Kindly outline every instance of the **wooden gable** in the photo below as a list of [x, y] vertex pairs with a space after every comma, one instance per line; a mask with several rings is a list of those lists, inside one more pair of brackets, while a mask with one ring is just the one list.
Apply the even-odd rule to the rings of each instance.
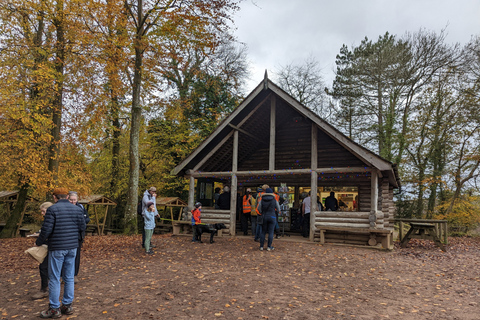
[[[392, 186], [399, 187], [399, 181], [392, 164], [369, 150], [357, 144], [287, 94], [267, 78], [242, 102], [192, 154], [178, 165], [171, 173], [181, 175], [188, 175], [195, 172], [204, 173], [210, 172], [217, 173], [216, 178], [228, 178], [228, 172], [233, 172], [234, 132], [238, 132], [238, 140], [236, 153], [237, 165], [235, 172], [255, 172], [264, 171], [268, 173], [280, 174], [284, 171], [301, 170], [311, 169], [312, 159], [312, 150], [316, 150], [317, 168], [355, 168], [373, 170], [386, 173]], [[316, 128], [317, 145], [312, 149], [312, 128]], [[271, 118], [274, 123], [273, 133], [275, 138], [271, 142], [272, 131]]]

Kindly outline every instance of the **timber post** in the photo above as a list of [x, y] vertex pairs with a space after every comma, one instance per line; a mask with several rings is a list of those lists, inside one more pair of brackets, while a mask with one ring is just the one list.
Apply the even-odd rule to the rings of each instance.
[[310, 223], [309, 240], [312, 241], [314, 240], [315, 228], [315, 214], [318, 210], [317, 205], [317, 193], [318, 173], [316, 172], [317, 166], [318, 155], [317, 148], [317, 128], [316, 124], [312, 122], [311, 135], [311, 185], [310, 200], [311, 198], [310, 215]]

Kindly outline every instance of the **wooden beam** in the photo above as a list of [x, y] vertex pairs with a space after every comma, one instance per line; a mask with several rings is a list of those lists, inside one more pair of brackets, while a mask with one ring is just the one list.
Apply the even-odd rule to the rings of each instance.
[[[275, 170], [267, 170], [241, 171], [237, 171], [235, 175], [239, 176], [264, 175], [301, 174], [308, 174], [312, 171], [319, 173], [357, 173], [370, 172], [372, 168], [364, 167], [332, 167], [328, 168], [317, 168], [316, 170], [308, 169], [297, 169]], [[187, 174], [196, 178], [203, 177], [229, 177], [233, 175], [233, 171], [215, 172], [201, 172], [189, 170], [188, 169]]]
[[193, 171], [197, 171], [205, 162], [209, 160], [211, 156], [217, 152], [219, 148], [223, 146], [226, 141], [232, 136], [234, 131], [231, 131], [227, 136], [222, 139], [205, 157], [193, 168]]
[[188, 203], [188, 207], [190, 211], [193, 210], [194, 204], [195, 178], [192, 176], [190, 176], [189, 187]]
[[311, 134], [311, 166], [312, 170], [311, 175], [311, 191], [310, 196], [311, 202], [310, 225], [309, 240], [313, 241], [314, 237], [315, 227], [315, 212], [318, 211], [317, 204], [317, 190], [318, 174], [315, 170], [317, 169], [318, 160], [317, 139], [317, 125], [312, 121]]
[[233, 129], [242, 133], [249, 136], [250, 137], [264, 145], [269, 145], [264, 140], [248, 132], [238, 127], [231, 124], [228, 125], [233, 128]]
[[241, 122], [239, 122], [237, 126], [240, 127], [258, 110], [265, 102], [267, 100], [270, 98], [271, 94], [269, 94], [260, 102], [258, 104]]
[[270, 137], [269, 158], [269, 170], [271, 171], [275, 170], [275, 148], [276, 122], [275, 124], [276, 118], [275, 116], [276, 112], [276, 96], [272, 95], [271, 98], [270, 120]]
[[378, 210], [378, 177], [377, 170], [372, 170], [371, 183], [371, 210], [372, 210], [376, 213]]
[[232, 176], [231, 183], [231, 187], [230, 212], [230, 235], [233, 236], [235, 235], [236, 223], [236, 216], [237, 196], [237, 177], [235, 174]]
[[239, 137], [239, 133], [236, 129], [233, 134], [233, 142], [232, 161], [232, 172], [235, 173], [237, 172], [238, 166], [238, 149]]
[[176, 175], [191, 161], [219, 134], [220, 133], [244, 108], [256, 97], [263, 91], [263, 87], [260, 83], [242, 102], [224, 121], [222, 121], [212, 134], [205, 139], [191, 154], [172, 170], [172, 174]]

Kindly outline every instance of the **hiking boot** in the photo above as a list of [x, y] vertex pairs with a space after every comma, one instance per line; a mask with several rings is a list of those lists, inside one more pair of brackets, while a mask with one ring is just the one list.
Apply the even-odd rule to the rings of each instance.
[[63, 314], [70, 315], [74, 313], [74, 312], [73, 308], [71, 304], [67, 304], [69, 305], [62, 305], [60, 308], [61, 313]]
[[58, 318], [62, 317], [62, 312], [61, 314], [60, 308], [53, 308], [49, 307], [49, 309], [40, 313], [40, 318]]
[[150, 250], [151, 251], [147, 251], [146, 254], [149, 255], [153, 255], [154, 253], [154, 252]]
[[41, 289], [40, 291], [32, 295], [32, 300], [36, 300], [41, 299], [47, 297], [48, 297], [49, 293], [48, 294], [48, 289]]

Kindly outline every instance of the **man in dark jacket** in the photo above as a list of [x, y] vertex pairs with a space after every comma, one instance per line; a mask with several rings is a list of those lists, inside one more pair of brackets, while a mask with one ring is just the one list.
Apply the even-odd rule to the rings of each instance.
[[[40, 318], [58, 318], [65, 314], [69, 315], [73, 313], [72, 303], [74, 298], [74, 283], [75, 261], [76, 252], [79, 245], [79, 239], [86, 228], [84, 213], [82, 209], [72, 204], [68, 200], [68, 190], [64, 188], [56, 188], [53, 193], [55, 204], [48, 208], [44, 220], [39, 236], [36, 241], [36, 245], [41, 245], [48, 238], [49, 254], [49, 273], [49, 309], [40, 313]], [[63, 268], [64, 292], [61, 307], [59, 302], [60, 290], [60, 276]]]
[[231, 195], [230, 192], [230, 188], [227, 186], [224, 187], [224, 192], [220, 195], [218, 199], [218, 203], [219, 209], [224, 210], [230, 210], [230, 199]]

